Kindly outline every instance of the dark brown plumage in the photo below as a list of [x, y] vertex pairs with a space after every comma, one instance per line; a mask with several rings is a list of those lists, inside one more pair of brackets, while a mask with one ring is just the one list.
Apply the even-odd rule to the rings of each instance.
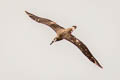
[[61, 29], [65, 29], [64, 28], [55, 23], [55, 22], [48, 19], [39, 17], [32, 14], [26, 11], [25, 11], [29, 16], [29, 17], [39, 23], [40, 23], [50, 26], [55, 32]]
[[97, 65], [101, 68], [103, 67], [99, 64], [99, 63], [93, 56], [89, 50], [86, 46], [86, 45], [82, 43], [84, 42], [82, 42], [74, 36], [72, 35], [67, 35], [69, 36], [65, 36], [64, 38], [72, 43], [77, 46], [88, 59]]
[[25, 11], [31, 19], [35, 20], [36, 22], [44, 24], [50, 26], [57, 34], [57, 35], [51, 43], [51, 44], [57, 41], [59, 41], [63, 39], [65, 39], [70, 42], [72, 43], [79, 48], [82, 52], [89, 60], [97, 65], [101, 68], [103, 67], [99, 64], [99, 63], [94, 57], [86, 46], [86, 45], [81, 42], [81, 41], [71, 34], [74, 29], [76, 29], [76, 26], [72, 26], [72, 28], [69, 28], [65, 29], [54, 22], [48, 19], [39, 17], [26, 11]]

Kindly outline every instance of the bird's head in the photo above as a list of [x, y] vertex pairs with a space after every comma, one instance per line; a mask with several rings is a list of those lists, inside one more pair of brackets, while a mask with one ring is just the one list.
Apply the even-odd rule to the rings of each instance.
[[58, 38], [54, 38], [52, 42], [49, 44], [51, 45], [58, 40], [56, 39]]
[[57, 38], [56, 36], [50, 44], [51, 45], [55, 42], [62, 40], [63, 39], [59, 36], [57, 36]]

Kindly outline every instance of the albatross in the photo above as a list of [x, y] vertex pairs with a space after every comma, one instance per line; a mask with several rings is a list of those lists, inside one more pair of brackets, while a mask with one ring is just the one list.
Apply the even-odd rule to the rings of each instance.
[[77, 26], [73, 26], [69, 28], [66, 28], [66, 29], [62, 27], [55, 22], [51, 20], [45, 18], [39, 17], [33, 14], [26, 11], [25, 11], [28, 16], [35, 21], [39, 23], [45, 24], [46, 25], [50, 27], [55, 31], [57, 35], [56, 36], [52, 41], [50, 44], [51, 45], [55, 42], [60, 41], [64, 39], [72, 43], [79, 48], [86, 57], [92, 62], [101, 68], [103, 68], [100, 64], [91, 53], [90, 51], [84, 43], [78, 39], [73, 35], [72, 36], [72, 32], [77, 28]]

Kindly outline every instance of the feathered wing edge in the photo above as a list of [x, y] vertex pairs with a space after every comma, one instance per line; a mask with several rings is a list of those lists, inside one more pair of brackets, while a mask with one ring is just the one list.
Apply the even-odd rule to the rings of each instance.
[[53, 21], [45, 18], [39, 17], [33, 14], [26, 11], [25, 12], [30, 18], [39, 23], [41, 23], [49, 26], [56, 32], [61, 29], [65, 29], [64, 28], [60, 26]]
[[69, 41], [78, 47], [87, 58], [92, 62], [101, 68], [103, 68], [99, 63], [94, 57], [84, 43], [83, 43], [78, 39], [74, 36], [73, 35], [69, 35], [63, 38]]

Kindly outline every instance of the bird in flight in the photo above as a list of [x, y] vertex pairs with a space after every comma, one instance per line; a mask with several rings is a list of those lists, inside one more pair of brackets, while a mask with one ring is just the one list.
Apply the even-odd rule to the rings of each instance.
[[86, 45], [74, 36], [73, 37], [72, 32], [78, 27], [74, 26], [70, 27], [71, 28], [66, 28], [66, 29], [57, 24], [55, 24], [57, 23], [53, 21], [45, 18], [39, 17], [26, 11], [25, 11], [28, 16], [35, 21], [39, 23], [45, 24], [46, 25], [50, 27], [55, 31], [57, 35], [50, 44], [50, 45], [53, 44], [53, 43], [64, 39], [72, 43], [79, 48], [86, 57], [92, 62], [101, 68], [103, 67], [99, 64], [99, 63], [94, 57], [89, 50]]

